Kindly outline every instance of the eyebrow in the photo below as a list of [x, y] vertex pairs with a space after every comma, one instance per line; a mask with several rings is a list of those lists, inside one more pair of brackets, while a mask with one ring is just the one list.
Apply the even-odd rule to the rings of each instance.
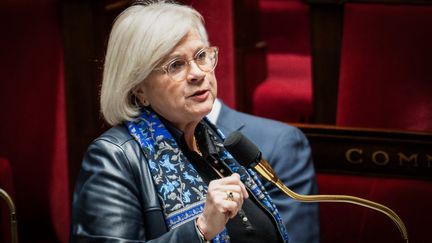
[[[163, 59], [164, 60], [163, 63], [165, 63], [178, 58], [184, 58], [184, 55], [180, 54], [176, 54], [174, 55], [170, 55]], [[205, 45], [195, 48], [193, 56], [194, 58], [196, 54], [201, 50], [207, 47], [208, 46]]]

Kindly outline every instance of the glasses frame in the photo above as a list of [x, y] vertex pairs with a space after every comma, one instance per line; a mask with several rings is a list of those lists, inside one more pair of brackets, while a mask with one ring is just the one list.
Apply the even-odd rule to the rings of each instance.
[[[207, 73], [214, 71], [217, 65], [218, 61], [218, 54], [219, 48], [216, 46], [208, 46], [210, 47], [205, 47], [199, 50], [194, 54], [193, 58], [188, 59], [180, 57], [177, 57], [170, 60], [166, 62], [166, 63], [159, 67], [154, 69], [155, 70], [160, 70], [164, 71], [165, 74], [169, 76], [172, 81], [181, 81], [185, 79], [187, 75], [190, 71], [191, 64], [189, 64], [193, 61], [200, 70]], [[169, 66], [169, 65], [178, 60], [184, 60], [187, 66], [186, 69], [186, 76], [183, 78], [178, 80], [174, 79], [168, 70]], [[205, 50], [209, 50], [209, 53], [214, 52], [215, 56], [215, 62], [210, 70], [203, 70], [199, 64], [197, 62], [197, 57]]]

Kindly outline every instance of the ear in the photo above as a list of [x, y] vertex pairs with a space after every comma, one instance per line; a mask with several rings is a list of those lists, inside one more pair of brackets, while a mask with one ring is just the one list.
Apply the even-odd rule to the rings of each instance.
[[149, 106], [150, 104], [150, 103], [145, 97], [145, 90], [142, 84], [138, 84], [132, 91], [132, 94], [136, 97], [143, 106]]

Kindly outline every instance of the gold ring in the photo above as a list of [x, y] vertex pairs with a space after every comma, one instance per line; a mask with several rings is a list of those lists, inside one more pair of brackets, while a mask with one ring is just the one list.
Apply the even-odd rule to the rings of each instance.
[[227, 191], [226, 194], [226, 200], [233, 201], [234, 199], [234, 195], [232, 191]]

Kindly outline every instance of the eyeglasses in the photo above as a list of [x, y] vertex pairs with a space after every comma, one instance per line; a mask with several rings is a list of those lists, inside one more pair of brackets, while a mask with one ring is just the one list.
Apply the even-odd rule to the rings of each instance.
[[200, 50], [194, 55], [193, 59], [189, 60], [182, 58], [176, 58], [168, 62], [164, 65], [158, 68], [153, 69], [156, 70], [162, 70], [174, 81], [181, 81], [186, 79], [188, 74], [190, 70], [190, 62], [193, 60], [200, 70], [204, 72], [210, 72], [214, 70], [217, 64], [218, 58], [218, 48], [214, 46], [212, 47], [207, 47]]

